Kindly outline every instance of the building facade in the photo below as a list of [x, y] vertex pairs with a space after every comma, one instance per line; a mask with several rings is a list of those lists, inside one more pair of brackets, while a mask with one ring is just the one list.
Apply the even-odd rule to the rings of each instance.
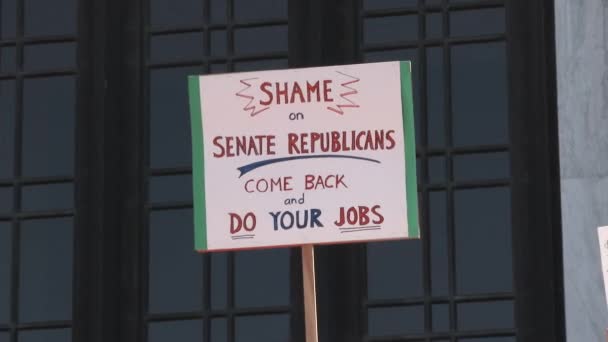
[[171, 340], [205, 342], [304, 342], [301, 260], [298, 248], [199, 255], [193, 249], [191, 153], [186, 75], [192, 75], [409, 59], [413, 64], [421, 240], [316, 247], [320, 341], [326, 342], [391, 341], [461, 342], [600, 341], [608, 324], [600, 271], [596, 227], [608, 224], [608, 5], [607, 1], [453, 0], [53, 0], [0, 0], [0, 342], [159, 342]]

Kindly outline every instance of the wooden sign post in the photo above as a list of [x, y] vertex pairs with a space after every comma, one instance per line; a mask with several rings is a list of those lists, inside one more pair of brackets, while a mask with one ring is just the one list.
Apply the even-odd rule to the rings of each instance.
[[207, 252], [301, 246], [305, 312], [306, 342], [318, 342], [315, 276], [314, 245], [420, 238], [418, 208], [411, 63], [403, 61], [325, 67], [195, 76], [188, 77], [191, 119], [195, 244], [196, 251]]
[[314, 245], [305, 245], [301, 247], [302, 257], [303, 288], [304, 292], [305, 331], [306, 333], [306, 342], [318, 342], [317, 308], [316, 295], [315, 263], [314, 258]]

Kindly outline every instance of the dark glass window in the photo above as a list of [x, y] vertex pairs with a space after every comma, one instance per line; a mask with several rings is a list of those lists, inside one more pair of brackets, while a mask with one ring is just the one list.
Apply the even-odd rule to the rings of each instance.
[[77, 0], [44, 1], [40, 0], [0, 0], [0, 341], [37, 342], [67, 342], [72, 340], [74, 261], [75, 172], [77, 80], [79, 76], [76, 59], [78, 33], [77, 26]]
[[190, 120], [186, 77], [190, 75], [225, 72], [285, 68], [287, 63], [287, 0], [242, 1], [214, 0], [184, 0], [180, 1], [150, 0], [150, 29], [146, 31], [144, 39], [149, 48], [145, 61], [147, 92], [145, 99], [147, 110], [144, 126], [148, 132], [146, 173], [147, 195], [146, 215], [147, 265], [142, 279], [146, 279], [147, 299], [144, 328], [148, 342], [166, 341], [178, 337], [184, 341], [227, 342], [288, 341], [292, 335], [290, 320], [293, 310], [299, 309], [292, 304], [290, 250], [275, 250], [201, 255], [194, 252], [192, 213]]
[[[384, 340], [388, 338], [414, 340], [442, 340], [475, 341], [514, 340], [515, 332], [513, 304], [513, 287], [511, 209], [507, 75], [505, 32], [505, 9], [501, 6], [485, 7], [482, 2], [462, 8], [455, 8], [440, 1], [427, 1], [423, 7], [419, 2], [397, 1], [368, 2], [364, 7], [362, 55], [365, 61], [411, 60], [413, 64], [416, 130], [423, 240], [367, 244], [367, 328], [365, 332], [368, 341]], [[488, 335], [481, 339], [467, 339], [467, 332]], [[499, 333], [492, 338], [492, 331]]]

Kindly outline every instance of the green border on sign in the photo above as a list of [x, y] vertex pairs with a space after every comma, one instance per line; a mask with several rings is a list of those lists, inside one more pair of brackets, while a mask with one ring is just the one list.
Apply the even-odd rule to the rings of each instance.
[[188, 85], [191, 125], [192, 147], [192, 164], [194, 220], [195, 230], [194, 234], [195, 244], [195, 249], [199, 251], [203, 251], [207, 250], [206, 213], [205, 190], [204, 167], [204, 158], [203, 154], [204, 148], [204, 144], [202, 126], [202, 105], [200, 95], [200, 89], [199, 76], [188, 76]]
[[408, 225], [408, 238], [420, 238], [418, 202], [417, 179], [415, 136], [415, 127], [413, 111], [413, 99], [411, 69], [411, 62], [405, 61], [400, 61], [401, 94], [403, 122], [405, 145], [406, 179], [406, 192]]

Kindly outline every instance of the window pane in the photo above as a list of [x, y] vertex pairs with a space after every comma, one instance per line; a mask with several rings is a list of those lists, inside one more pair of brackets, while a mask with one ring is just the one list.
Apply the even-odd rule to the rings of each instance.
[[454, 193], [455, 207], [456, 276], [457, 290], [459, 294], [485, 293], [492, 292], [512, 292], [512, 261], [510, 192], [508, 188], [485, 188], [483, 189], [459, 190]]
[[488, 9], [450, 11], [450, 34], [453, 36], [477, 36], [487, 34], [497, 34], [505, 32], [505, 13], [504, 8], [492, 8]]
[[210, 19], [212, 23], [218, 24], [222, 24], [226, 22], [227, 15], [227, 11], [226, 6], [228, 0], [210, 0]]
[[428, 158], [428, 162], [429, 182], [432, 183], [440, 183], [446, 181], [446, 158], [443, 156], [436, 157], [432, 157]]
[[60, 320], [70, 320], [72, 316], [73, 231], [73, 218], [59, 218], [55, 219], [42, 219], [21, 222], [20, 251], [20, 267], [19, 318], [21, 322]]
[[437, 332], [450, 331], [449, 322], [450, 315], [449, 312], [449, 304], [432, 304], [432, 327], [433, 331]]
[[24, 84], [24, 99], [23, 106], [24, 110], [23, 135], [23, 171], [26, 176], [72, 175], [74, 164], [74, 152], [75, 82], [72, 76], [38, 79], [25, 79]]
[[220, 30], [218, 31], [212, 31], [210, 34], [210, 52], [211, 56], [220, 57], [227, 55], [228, 45], [228, 38], [226, 30]]
[[234, 32], [234, 36], [235, 50], [237, 54], [257, 54], [273, 52], [280, 52], [287, 51], [287, 26], [282, 25], [280, 26], [275, 26], [248, 28], [236, 29]]
[[0, 39], [14, 38], [16, 33], [17, 6], [16, 7], [17, 0], [2, 0], [0, 3]]
[[14, 46], [2, 46], [0, 49], [0, 73], [16, 73], [16, 50]]
[[496, 302], [482, 302], [462, 303], [457, 305], [458, 328], [461, 330], [473, 330], [496, 329], [510, 329], [515, 326], [514, 317], [514, 306], [512, 301], [498, 301]]
[[416, 40], [418, 37], [418, 20], [416, 15], [408, 15], [406, 16], [398, 16], [375, 18], [366, 18], [364, 22], [364, 38], [365, 44], [372, 44], [393, 43], [401, 41], [407, 41]]
[[152, 36], [150, 39], [150, 59], [152, 63], [157, 63], [181, 61], [201, 61], [203, 56], [203, 33], [186, 33], [184, 34], [176, 34]]
[[188, 320], [184, 321], [174, 321], [166, 322], [150, 323], [148, 327], [148, 342], [170, 342], [174, 341], [185, 342], [198, 342], [202, 341], [202, 337], [203, 329], [201, 320]]
[[11, 245], [11, 240], [12, 236], [11, 231], [11, 224], [8, 222], [0, 222], [0, 324], [6, 323], [10, 318], [10, 303], [11, 263], [12, 258], [11, 257], [12, 250]]
[[12, 176], [14, 164], [13, 163], [14, 148], [15, 112], [15, 101], [16, 97], [15, 86], [15, 82], [11, 80], [4, 81], [0, 81], [0, 178], [8, 178]]
[[45, 0], [24, 0], [25, 22], [25, 35], [55, 35], [76, 34], [76, 0], [55, 0], [51, 1]]
[[420, 333], [424, 332], [424, 306], [408, 306], [405, 307], [372, 308], [368, 310], [368, 330], [370, 336], [390, 336], [395, 335]]
[[239, 252], [235, 254], [235, 298], [237, 307], [251, 307], [272, 306], [289, 305], [290, 283], [290, 269], [289, 265], [290, 255], [288, 249], [269, 249], [271, 250], [249, 251]]
[[454, 142], [457, 146], [508, 143], [508, 119], [506, 65], [506, 54], [504, 42], [493, 43], [465, 45], [459, 45], [452, 47], [452, 86], [453, 134]]
[[75, 67], [76, 63], [76, 44], [72, 43], [55, 43], [53, 44], [45, 44], [27, 45], [24, 49], [24, 68], [26, 71], [30, 71], [54, 69], [67, 69]]
[[426, 16], [426, 37], [429, 38], [434, 39], [442, 37], [443, 33], [443, 16], [441, 12], [437, 13], [431, 13]]
[[203, 24], [203, 0], [150, 0], [150, 22], [153, 29], [165, 29], [175, 27], [191, 27]]
[[0, 215], [5, 214], [7, 214], [13, 211], [13, 187], [0, 187]]
[[445, 144], [445, 130], [444, 83], [443, 52], [443, 48], [427, 48], [427, 68], [426, 72], [427, 80], [427, 111], [428, 133], [428, 143], [430, 147], [443, 147]]
[[69, 183], [70, 184], [52, 184], [42, 185], [24, 186], [22, 189], [22, 209], [26, 211], [35, 211], [50, 210], [69, 209], [74, 207], [74, 189], [73, 184]]
[[384, 299], [414, 297], [422, 295], [423, 291], [422, 275], [421, 242], [416, 240], [410, 240], [406, 241], [376, 242], [367, 244], [368, 295], [370, 299]]
[[10, 340], [10, 338], [9, 333], [0, 332], [0, 342], [9, 342]]
[[40, 330], [22, 331], [18, 333], [18, 342], [68, 342], [72, 341], [71, 333], [71, 329], [54, 329], [52, 330]]
[[280, 342], [289, 341], [290, 337], [290, 324], [289, 315], [285, 314], [280, 315], [243, 316], [235, 318], [236, 335], [235, 342], [258, 342], [262, 341], [267, 342]]
[[150, 217], [149, 274], [149, 312], [180, 312], [200, 310], [202, 305], [202, 257], [194, 251], [194, 245], [192, 211], [188, 210], [176, 210], [152, 212]]
[[287, 19], [287, 0], [258, 0], [254, 1], [248, 0], [234, 0], [235, 12], [235, 17], [238, 22], [244, 22], [283, 18]]
[[453, 157], [453, 171], [455, 180], [464, 181], [500, 179], [508, 178], [510, 175], [510, 165], [508, 152], [501, 152], [499, 153], [485, 153], [475, 154], [457, 155]]
[[447, 231], [448, 233], [447, 220], [447, 197], [445, 192], [429, 192], [429, 213], [431, 256], [431, 286], [432, 294], [436, 296], [444, 295], [448, 295], [448, 278], [449, 266]]
[[186, 166], [191, 165], [191, 144], [190, 133], [187, 82], [187, 75], [200, 74], [200, 68], [174, 68], [170, 69], [155, 69], [150, 72], [150, 123], [151, 131], [150, 142], [151, 168]]
[[192, 179], [191, 175], [173, 175], [171, 176], [155, 176], [150, 178], [150, 187], [149, 192], [150, 202], [156, 203], [182, 201], [192, 201]]
[[227, 320], [224, 318], [218, 318], [216, 319], [212, 319], [211, 322], [211, 342], [227, 342]]
[[242, 72], [249, 71], [253, 71], [275, 69], [285, 69], [289, 66], [286, 59], [273, 59], [271, 60], [265, 60], [253, 61], [241, 62], [235, 63], [235, 71]]
[[224, 309], [227, 307], [228, 291], [227, 279], [228, 269], [228, 253], [213, 253], [211, 256], [211, 309]]

